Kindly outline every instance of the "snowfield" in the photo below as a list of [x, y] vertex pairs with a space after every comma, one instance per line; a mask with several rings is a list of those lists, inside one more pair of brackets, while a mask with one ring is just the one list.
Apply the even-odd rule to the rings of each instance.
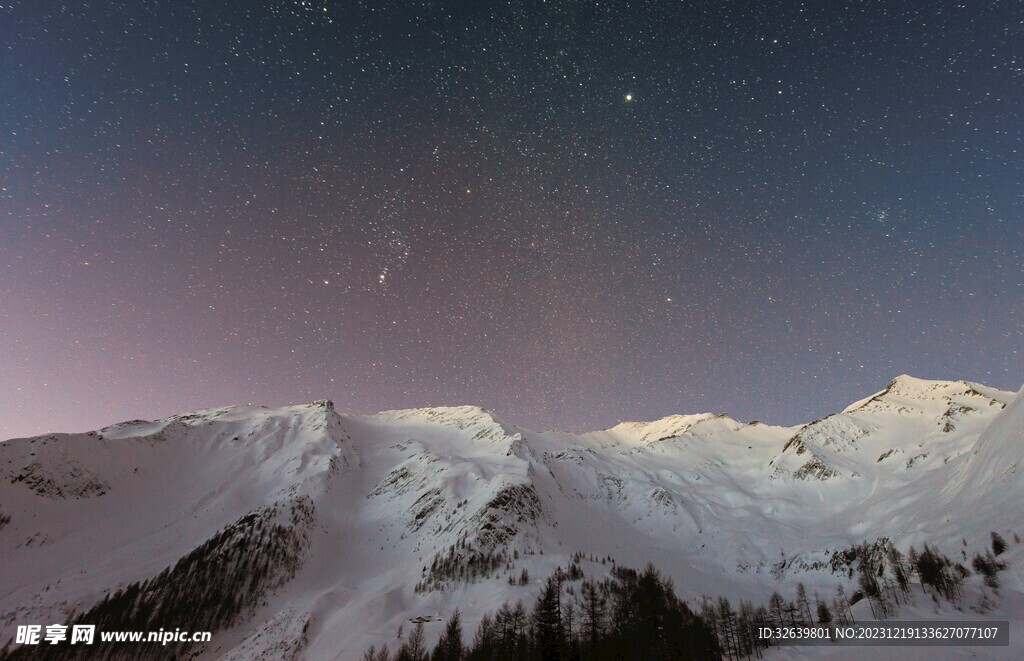
[[[453, 609], [461, 609], [468, 638], [483, 614], [509, 600], [531, 604], [545, 576], [580, 552], [587, 576], [607, 576], [611, 560], [634, 568], [653, 562], [695, 607], [703, 594], [766, 602], [773, 590], [790, 599], [801, 581], [810, 593], [831, 596], [840, 583], [852, 594], [856, 582], [830, 566], [834, 552], [885, 537], [901, 550], [926, 543], [961, 562], [988, 548], [993, 530], [1008, 540], [998, 591], [982, 585], [980, 576], [967, 577], [960, 607], [933, 598], [915, 584], [913, 605], [902, 606], [895, 619], [1010, 619], [1011, 648], [871, 648], [872, 657], [1024, 658], [1024, 545], [1014, 539], [1023, 533], [1024, 390], [1016, 394], [968, 382], [928, 381], [901, 375], [882, 391], [821, 420], [794, 427], [739, 422], [723, 414], [679, 415], [587, 433], [533, 432], [506, 424], [485, 410], [471, 406], [389, 411], [366, 417], [338, 414], [329, 400], [282, 408], [225, 407], [157, 420], [119, 423], [87, 434], [57, 434], [0, 442], [0, 649], [13, 640], [17, 624], [70, 623], [74, 615], [112, 613], [118, 602], [103, 599], [135, 584], [147, 602], [215, 633], [199, 658], [356, 658], [372, 644], [398, 647], [397, 631], [424, 617], [428, 640], [435, 640]], [[789, 648], [768, 653], [785, 658], [861, 658], [865, 649]], [[872, 619], [866, 600], [853, 606], [857, 619]]]

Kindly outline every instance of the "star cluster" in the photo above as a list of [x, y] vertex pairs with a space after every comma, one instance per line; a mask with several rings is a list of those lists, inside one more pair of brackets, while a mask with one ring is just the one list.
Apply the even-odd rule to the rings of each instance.
[[265, 3], [164, 2], [42, 3], [9, 0], [0, 5], [0, 337], [0, 437], [91, 428], [124, 418], [153, 417], [230, 402], [278, 404], [330, 397], [348, 412], [472, 402], [528, 428], [590, 429], [677, 412], [728, 410], [734, 417], [790, 424], [818, 417], [884, 386], [896, 374], [970, 379], [1016, 390], [1024, 376], [1024, 49], [1024, 12], [1017, 3], [897, 2], [357, 2], [275, 0]]

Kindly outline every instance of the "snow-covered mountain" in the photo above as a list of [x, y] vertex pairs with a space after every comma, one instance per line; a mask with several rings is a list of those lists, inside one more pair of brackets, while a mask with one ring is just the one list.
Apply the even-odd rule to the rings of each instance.
[[[927, 381], [901, 375], [880, 392], [820, 420], [794, 427], [739, 422], [723, 414], [679, 415], [582, 434], [526, 431], [475, 407], [414, 409], [354, 417], [337, 413], [329, 400], [284, 408], [224, 407], [159, 420], [122, 422], [87, 434], [57, 434], [0, 443], [0, 649], [19, 624], [69, 623], [76, 615], [88, 622], [120, 622], [140, 606], [178, 614], [182, 628], [215, 630], [202, 658], [353, 658], [371, 644], [393, 643], [399, 626], [413, 618], [442, 619], [459, 606], [470, 632], [482, 615], [507, 600], [531, 600], [539, 590], [537, 581], [581, 551], [584, 573], [607, 574], [602, 558], [637, 567], [650, 561], [671, 577], [685, 599], [705, 594], [765, 600], [773, 590], [790, 590], [798, 581], [827, 594], [846, 578], [829, 571], [834, 552], [885, 536], [900, 548], [924, 543], [964, 556], [985, 549], [994, 530], [1008, 539], [1023, 531], [1024, 396], [968, 382]], [[996, 613], [1018, 622], [1024, 618], [1024, 545], [1012, 544]], [[524, 568], [534, 580], [518, 584]]]

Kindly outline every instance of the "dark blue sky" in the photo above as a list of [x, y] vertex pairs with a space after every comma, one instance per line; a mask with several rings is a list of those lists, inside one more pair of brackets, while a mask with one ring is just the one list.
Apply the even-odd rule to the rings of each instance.
[[882, 387], [896, 374], [979, 381], [1016, 390], [1024, 376], [1024, 6], [1016, 2], [472, 2], [117, 2], [60, 4], [8, 0], [0, 11], [0, 437], [92, 428], [121, 419], [158, 416], [226, 403], [280, 404], [327, 397], [351, 412], [440, 404], [480, 404], [525, 427], [583, 429], [678, 412], [729, 411], [734, 417], [790, 424], [822, 416]]

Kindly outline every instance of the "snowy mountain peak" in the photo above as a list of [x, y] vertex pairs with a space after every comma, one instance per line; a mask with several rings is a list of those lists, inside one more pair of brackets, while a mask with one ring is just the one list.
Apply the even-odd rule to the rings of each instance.
[[602, 431], [583, 434], [583, 438], [590, 438], [625, 445], [648, 445], [662, 441], [687, 437], [696, 437], [705, 438], [746, 428], [783, 429], [757, 421], [745, 424], [737, 421], [725, 413], [714, 413], [707, 412], [698, 414], [680, 414], [670, 415], [650, 422], [624, 422]]
[[903, 374], [895, 378], [882, 393], [886, 395], [911, 399], [934, 399], [967, 392], [973, 390], [972, 384], [966, 381], [926, 380]]
[[904, 374], [893, 379], [886, 388], [845, 408], [841, 413], [846, 414], [858, 411], [885, 410], [896, 410], [906, 412], [912, 410], [924, 410], [936, 407], [948, 407], [954, 403], [966, 405], [971, 400], [971, 406], [984, 406], [997, 405], [1001, 407], [1005, 402], [1000, 400], [1000, 391], [978, 384], [966, 381], [929, 380], [917, 378]]
[[465, 405], [448, 407], [432, 407], [412, 409], [403, 409], [384, 411], [370, 418], [382, 423], [399, 422], [406, 424], [417, 424], [429, 427], [438, 426], [460, 431], [472, 430], [475, 440], [483, 440], [487, 439], [496, 441], [507, 440], [517, 437], [513, 427], [502, 422], [492, 413], [478, 406]]
[[824, 480], [843, 478], [857, 479], [875, 476], [890, 481], [894, 473], [912, 471], [919, 474], [934, 469], [943, 470], [950, 461], [962, 457], [981, 431], [1013, 396], [1008, 393], [965, 381], [926, 380], [900, 374], [883, 390], [849, 406], [841, 412], [807, 424], [787, 441], [780, 455], [769, 463], [775, 470], [773, 477], [814, 478]]
[[1006, 530], [1024, 491], [1017, 468], [1024, 467], [1024, 397], [967, 382], [929, 381], [903, 375], [882, 391], [837, 414], [794, 428], [741, 422], [713, 413], [674, 415], [583, 434], [526, 431], [509, 425], [477, 405], [385, 411], [371, 416], [339, 415], [328, 400], [276, 408], [242, 406], [213, 408], [154, 421], [133, 420], [85, 434], [63, 434], [0, 442], [0, 617], [6, 621], [63, 621], [69, 612], [89, 613], [124, 586], [138, 586], [148, 608], [189, 611], [191, 601], [164, 603], [172, 577], [183, 586], [207, 577], [174, 569], [180, 566], [210, 566], [216, 590], [188, 592], [236, 604], [233, 585], [247, 586], [245, 609], [229, 612], [202, 658], [280, 656], [275, 650], [301, 648], [306, 658], [353, 658], [412, 619], [464, 609], [468, 627], [507, 598], [529, 601], [539, 588], [535, 580], [576, 558], [595, 576], [608, 568], [588, 558], [610, 558], [633, 567], [655, 562], [690, 599], [703, 592], [767, 598], [785, 573], [794, 572], [812, 589], [833, 590], [838, 579], [827, 570], [835, 550], [886, 536], [896, 544], [985, 545], [991, 530]]
[[717, 418], [716, 414], [710, 413], [702, 413], [698, 414], [674, 414], [652, 421], [630, 421], [622, 422], [606, 430], [610, 434], [620, 437], [624, 441], [636, 443], [642, 443], [676, 436], [703, 422]]

